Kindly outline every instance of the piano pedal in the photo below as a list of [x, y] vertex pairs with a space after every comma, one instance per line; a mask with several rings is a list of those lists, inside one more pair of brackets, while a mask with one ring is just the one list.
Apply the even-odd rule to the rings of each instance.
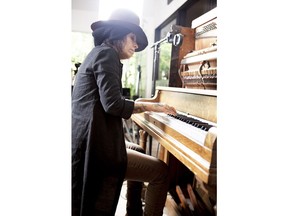
[[214, 206], [212, 212], [211, 209], [207, 207], [200, 197], [194, 192], [191, 185], [187, 183], [187, 190], [189, 197], [190, 198], [185, 197], [184, 193], [179, 185], [176, 186], [176, 192], [180, 201], [180, 203], [178, 207], [178, 211], [180, 212], [181, 216], [216, 216], [216, 205]]
[[182, 216], [197, 216], [193, 214], [193, 209], [194, 211], [193, 207], [185, 197], [180, 186], [178, 184], [176, 187], [176, 192], [180, 201], [180, 203], [179, 210]]
[[[203, 187], [201, 187], [202, 183], [196, 180], [195, 179], [193, 186], [194, 184], [194, 190], [193, 188], [190, 184], [190, 186], [187, 186], [188, 191], [191, 190], [194, 194], [197, 200], [197, 214], [199, 215], [216, 216], [216, 208], [215, 210], [216, 205], [216, 201], [213, 201], [208, 194], [208, 191]], [[190, 197], [190, 194], [189, 195]]]
[[198, 207], [199, 208], [196, 196], [193, 190], [191, 185], [189, 184], [187, 184], [187, 189], [189, 197], [193, 206], [194, 211], [197, 211]]

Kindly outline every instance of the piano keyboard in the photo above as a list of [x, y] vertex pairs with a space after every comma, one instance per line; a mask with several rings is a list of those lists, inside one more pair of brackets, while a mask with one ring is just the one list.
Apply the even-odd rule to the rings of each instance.
[[199, 120], [195, 118], [186, 116], [186, 115], [181, 114], [177, 114], [177, 116], [175, 116], [168, 114], [168, 115], [173, 117], [177, 119], [193, 126], [197, 128], [201, 129], [205, 131], [207, 131], [212, 127], [214, 126], [210, 124]]
[[177, 132], [181, 134], [191, 140], [201, 145], [204, 145], [205, 139], [207, 135], [208, 131], [214, 125], [207, 123], [209, 122], [204, 122], [204, 120], [200, 120], [195, 117], [190, 116], [183, 114], [179, 114], [179, 111], [176, 117], [168, 114], [168, 115], [164, 113], [149, 113], [151, 117]]

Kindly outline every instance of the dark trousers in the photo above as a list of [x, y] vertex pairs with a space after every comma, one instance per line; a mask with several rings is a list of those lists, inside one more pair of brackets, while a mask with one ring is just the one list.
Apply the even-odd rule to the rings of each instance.
[[[127, 197], [126, 212], [126, 216], [141, 216], [143, 215], [142, 202], [141, 197], [142, 199], [142, 194], [143, 182], [127, 180], [127, 192], [126, 199]], [[140, 146], [134, 143], [128, 142], [126, 142], [126, 147], [127, 149], [131, 149], [140, 153], [145, 154], [145, 153], [144, 149]]]
[[[127, 169], [125, 178], [127, 181], [127, 204], [126, 208], [127, 216], [163, 216], [163, 209], [165, 205], [169, 183], [168, 180], [168, 168], [167, 164], [160, 160], [150, 155], [146, 155], [144, 149], [138, 145], [130, 142], [126, 142], [127, 152]], [[142, 204], [141, 197], [143, 182], [148, 182], [148, 184], [145, 196], [145, 201], [144, 214], [142, 211]]]

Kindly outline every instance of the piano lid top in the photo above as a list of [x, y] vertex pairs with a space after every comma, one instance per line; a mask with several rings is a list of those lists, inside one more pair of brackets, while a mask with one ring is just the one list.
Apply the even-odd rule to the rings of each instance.
[[191, 28], [193, 28], [193, 29], [198, 27], [204, 24], [217, 17], [217, 7], [213, 8], [215, 9], [212, 9], [206, 13], [197, 18], [193, 20], [191, 24]]
[[202, 95], [216, 96], [217, 98], [217, 90], [211, 90], [195, 89], [184, 88], [172, 87], [168, 87], [158, 86], [157, 85], [156, 90], [171, 91], [175, 92], [190, 93]]

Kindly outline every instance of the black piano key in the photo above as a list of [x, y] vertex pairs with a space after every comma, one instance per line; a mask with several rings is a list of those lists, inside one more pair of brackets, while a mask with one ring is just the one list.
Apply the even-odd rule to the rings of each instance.
[[177, 119], [193, 126], [203, 130], [206, 131], [207, 131], [213, 126], [209, 124], [201, 121], [197, 119], [183, 115], [179, 114], [176, 115], [178, 116], [174, 116], [170, 114], [168, 114], [168, 115]]

